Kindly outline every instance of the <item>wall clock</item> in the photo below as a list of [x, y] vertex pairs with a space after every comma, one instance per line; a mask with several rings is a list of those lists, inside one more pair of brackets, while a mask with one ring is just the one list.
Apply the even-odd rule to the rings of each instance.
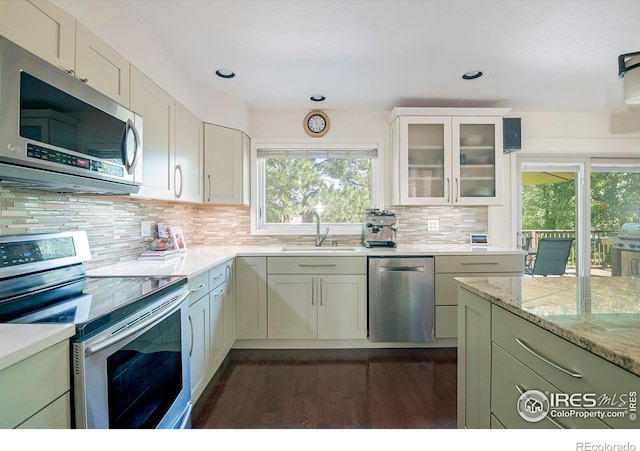
[[321, 137], [325, 135], [328, 131], [330, 127], [330, 122], [327, 114], [319, 110], [315, 110], [308, 113], [305, 117], [303, 123], [303, 127], [305, 131], [309, 136], [314, 137]]

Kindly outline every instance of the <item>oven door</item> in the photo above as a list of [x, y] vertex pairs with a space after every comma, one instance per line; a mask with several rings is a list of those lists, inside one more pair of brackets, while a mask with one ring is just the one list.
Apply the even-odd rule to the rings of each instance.
[[74, 344], [74, 399], [76, 423], [77, 428], [133, 429], [138, 428], [189, 428], [191, 413], [189, 360], [188, 307], [186, 301], [189, 292], [182, 288], [178, 294], [174, 292], [92, 338]]

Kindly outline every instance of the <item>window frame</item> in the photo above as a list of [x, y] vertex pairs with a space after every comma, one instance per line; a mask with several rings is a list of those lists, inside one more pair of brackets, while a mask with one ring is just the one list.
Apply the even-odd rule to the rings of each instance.
[[[279, 139], [252, 139], [251, 148], [251, 178], [253, 182], [251, 188], [251, 235], [283, 235], [316, 236], [316, 223], [294, 224], [267, 224], [263, 222], [263, 214], [265, 202], [265, 167], [264, 160], [257, 158], [258, 150], [301, 150], [341, 150], [376, 149], [378, 158], [372, 159], [371, 166], [371, 208], [383, 208], [379, 206], [384, 204], [384, 177], [382, 172], [384, 157], [384, 141], [380, 139], [376, 140], [326, 139], [319, 140], [310, 138], [293, 140]], [[321, 222], [322, 234], [329, 226], [331, 235], [362, 235], [362, 223], [352, 224], [338, 224]], [[364, 218], [365, 212], [362, 212]]]

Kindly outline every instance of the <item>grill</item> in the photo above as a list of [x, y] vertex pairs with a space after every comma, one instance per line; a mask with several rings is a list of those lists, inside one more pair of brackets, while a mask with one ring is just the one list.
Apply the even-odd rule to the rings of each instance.
[[616, 241], [612, 247], [612, 276], [640, 276], [640, 223], [628, 223], [622, 225]]

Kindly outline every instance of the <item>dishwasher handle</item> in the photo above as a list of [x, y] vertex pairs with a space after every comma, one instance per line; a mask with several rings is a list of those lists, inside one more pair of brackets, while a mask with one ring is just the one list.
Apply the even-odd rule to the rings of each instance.
[[425, 271], [425, 267], [423, 266], [380, 266], [379, 269], [380, 272], [423, 272]]

